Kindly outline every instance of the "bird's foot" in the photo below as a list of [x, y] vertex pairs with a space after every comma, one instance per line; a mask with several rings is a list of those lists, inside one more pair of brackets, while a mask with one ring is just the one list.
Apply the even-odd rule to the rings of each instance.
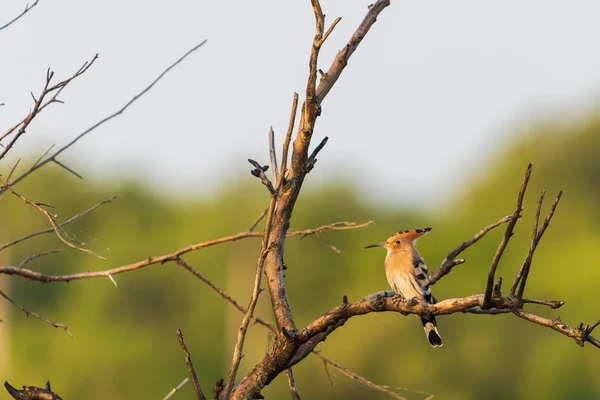
[[414, 297], [407, 301], [407, 305], [410, 305], [408, 306], [413, 307], [420, 303], [419, 302], [416, 297]]

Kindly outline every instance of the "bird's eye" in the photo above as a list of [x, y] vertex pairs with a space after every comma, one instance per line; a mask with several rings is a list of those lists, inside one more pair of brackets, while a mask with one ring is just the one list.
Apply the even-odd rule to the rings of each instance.
[[396, 240], [395, 243], [395, 244], [400, 245], [401, 241], [400, 243], [400, 240]]

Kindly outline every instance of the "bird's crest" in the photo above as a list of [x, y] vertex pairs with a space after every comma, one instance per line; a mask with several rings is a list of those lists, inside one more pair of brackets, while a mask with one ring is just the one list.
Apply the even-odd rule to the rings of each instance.
[[394, 243], [398, 240], [405, 243], [414, 243], [421, 237], [427, 234], [432, 228], [428, 227], [423, 229], [417, 229], [400, 231], [398, 232], [388, 239], [387, 243]]

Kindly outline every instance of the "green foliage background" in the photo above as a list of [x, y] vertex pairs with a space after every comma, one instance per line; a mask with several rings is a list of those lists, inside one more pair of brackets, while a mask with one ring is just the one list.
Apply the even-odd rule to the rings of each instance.
[[[384, 251], [362, 249], [364, 245], [382, 240], [399, 229], [433, 226], [433, 232], [418, 245], [432, 271], [450, 250], [485, 225], [511, 213], [527, 162], [534, 162], [534, 173], [525, 204], [525, 214], [499, 268], [508, 287], [525, 256], [529, 244], [536, 202], [543, 187], [548, 189], [546, 210], [560, 188], [566, 191], [556, 216], [537, 252], [526, 293], [529, 297], [567, 301], [559, 311], [530, 306], [531, 311], [550, 317], [559, 315], [570, 326], [600, 318], [596, 289], [600, 235], [600, 117], [594, 116], [579, 123], [550, 123], [516, 136], [513, 146], [501, 153], [490, 169], [449, 178], [468, 188], [461, 193], [448, 193], [440, 209], [433, 211], [414, 210], [401, 206], [386, 209], [363, 202], [362, 190], [347, 184], [313, 185], [309, 176], [292, 220], [292, 229], [304, 229], [342, 220], [361, 222], [375, 218], [376, 226], [354, 231], [325, 233], [325, 239], [343, 251], [338, 256], [314, 237], [287, 239], [286, 250], [288, 296], [300, 326], [340, 303], [344, 294], [352, 301], [387, 287], [383, 269]], [[65, 399], [159, 399], [188, 375], [174, 331], [181, 327], [194, 359], [202, 386], [210, 393], [215, 380], [226, 375], [241, 315], [204, 284], [175, 264], [164, 264], [116, 276], [118, 289], [107, 279], [82, 280], [64, 284], [40, 284], [13, 277], [2, 277], [2, 285], [16, 301], [52, 320], [68, 324], [74, 339], [3, 302], [5, 321], [0, 325], [2, 378], [16, 385], [43, 385], [47, 378]], [[417, 319], [383, 312], [352, 319], [319, 347], [326, 355], [375, 382], [389, 386], [409, 399], [422, 399], [432, 392], [440, 399], [597, 399], [600, 395], [598, 349], [578, 347], [571, 339], [508, 315], [493, 316], [457, 315], [439, 318], [439, 327], [446, 344], [440, 349], [429, 348]], [[67, 227], [89, 248], [109, 258], [106, 263], [74, 250], [32, 261], [27, 267], [51, 274], [107, 269], [173, 251], [184, 246], [245, 230], [268, 203], [265, 189], [249, 175], [227, 189], [198, 198], [177, 199], [132, 182], [100, 183], [79, 180], [49, 167], [17, 187], [27, 198], [55, 205], [62, 220], [116, 193], [120, 197]], [[251, 238], [198, 251], [184, 259], [245, 305], [249, 298], [260, 239]], [[294, 369], [302, 397], [309, 399], [388, 399], [330, 368], [331, 384], [321, 361], [311, 356]], [[463, 255], [468, 261], [432, 288], [439, 299], [482, 293], [491, 258], [503, 233], [500, 227]], [[8, 194], [0, 201], [0, 244], [48, 225], [43, 216]], [[0, 255], [3, 263], [15, 265], [30, 254], [64, 246], [50, 233], [18, 245]], [[240, 371], [245, 372], [264, 355], [268, 337], [264, 327], [252, 326]], [[284, 376], [263, 391], [267, 399], [289, 398]], [[261, 297], [258, 315], [271, 319], [267, 295]], [[174, 398], [193, 399], [193, 390], [189, 384]]]

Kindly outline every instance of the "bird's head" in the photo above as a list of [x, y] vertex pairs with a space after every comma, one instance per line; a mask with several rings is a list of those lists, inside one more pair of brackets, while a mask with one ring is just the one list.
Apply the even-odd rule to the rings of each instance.
[[369, 245], [364, 248], [369, 248], [382, 247], [387, 249], [390, 252], [399, 250], [408, 246], [413, 247], [417, 240], [421, 237], [427, 234], [432, 228], [427, 227], [429, 228], [399, 231], [383, 242]]

